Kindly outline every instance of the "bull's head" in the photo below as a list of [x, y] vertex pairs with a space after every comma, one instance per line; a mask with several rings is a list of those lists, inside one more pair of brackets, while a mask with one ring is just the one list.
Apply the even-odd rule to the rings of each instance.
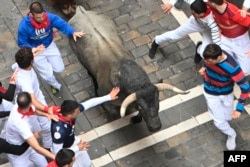
[[74, 0], [48, 0], [49, 3], [56, 8], [58, 8], [62, 11], [64, 15], [71, 17], [75, 14], [76, 10], [76, 1]]
[[142, 90], [136, 91], [136, 92], [129, 95], [123, 102], [121, 106], [120, 113], [121, 117], [125, 116], [126, 109], [128, 105], [135, 101], [137, 105], [138, 110], [143, 119], [147, 125], [149, 132], [153, 132], [157, 131], [161, 129], [161, 123], [158, 112], [159, 108], [159, 94], [158, 90], [162, 90], [166, 89], [171, 90], [177, 93], [182, 94], [186, 94], [190, 92], [186, 91], [183, 91], [175, 87], [168, 84], [163, 83], [161, 84], [151, 85], [148, 87]]

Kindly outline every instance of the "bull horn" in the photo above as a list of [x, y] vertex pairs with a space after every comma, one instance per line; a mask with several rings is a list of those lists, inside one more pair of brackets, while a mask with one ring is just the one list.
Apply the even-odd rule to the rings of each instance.
[[154, 85], [158, 88], [159, 91], [162, 90], [166, 89], [171, 90], [179, 94], [187, 94], [191, 91], [186, 91], [180, 90], [180, 89], [168, 84], [164, 83], [159, 83]]
[[123, 117], [125, 116], [125, 111], [126, 113], [127, 106], [136, 100], [136, 93], [132, 93], [126, 97], [123, 101], [121, 105], [120, 112], [120, 116]]

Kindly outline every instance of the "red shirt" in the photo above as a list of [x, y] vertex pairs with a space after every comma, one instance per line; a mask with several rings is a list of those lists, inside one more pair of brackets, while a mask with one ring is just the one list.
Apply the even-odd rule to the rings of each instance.
[[221, 30], [221, 33], [225, 36], [229, 38], [234, 38], [239, 36], [242, 35], [248, 31], [250, 23], [250, 17], [248, 14], [245, 18], [240, 15], [240, 12], [238, 7], [231, 3], [227, 2], [224, 2], [228, 5], [223, 13], [219, 13], [216, 9], [211, 7], [211, 9], [215, 18], [216, 23], [217, 23]]
[[48, 163], [46, 167], [58, 167], [58, 165], [57, 165], [55, 160], [51, 161], [50, 163]]

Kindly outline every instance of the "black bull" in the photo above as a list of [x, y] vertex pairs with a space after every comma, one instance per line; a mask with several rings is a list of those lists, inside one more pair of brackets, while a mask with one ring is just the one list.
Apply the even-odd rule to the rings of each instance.
[[121, 107], [120, 115], [124, 117], [127, 106], [130, 104], [130, 109], [139, 111], [139, 116], [136, 118], [142, 118], [145, 122], [147, 124], [148, 130], [153, 132], [159, 130], [161, 127], [161, 123], [158, 112], [159, 108], [159, 96], [158, 89], [170, 89], [179, 93], [188, 93], [166, 84], [161, 84], [156, 86], [152, 84], [144, 70], [135, 62], [130, 54], [122, 47], [121, 42], [116, 32], [116, 29], [112, 22], [107, 18], [92, 11], [87, 11], [82, 7], [77, 7], [76, 14], [70, 19], [69, 24], [73, 26], [77, 30], [84, 30], [86, 34], [83, 38], [78, 38], [76, 43], [70, 38], [70, 45], [80, 61], [85, 67], [96, 82], [97, 84], [97, 92], [99, 96], [107, 94], [115, 86], [120, 87], [119, 99], [103, 105], [110, 113], [118, 115], [118, 112], [114, 109], [118, 106]]

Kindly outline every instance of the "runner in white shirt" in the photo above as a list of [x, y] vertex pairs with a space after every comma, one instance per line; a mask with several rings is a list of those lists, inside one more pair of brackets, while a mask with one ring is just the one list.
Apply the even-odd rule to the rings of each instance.
[[[27, 92], [22, 92], [18, 94], [17, 99], [17, 104], [15, 104], [12, 110], [8, 120], [5, 126], [5, 140], [11, 144], [20, 145], [22, 144], [26, 141], [31, 147], [26, 150], [23, 154], [19, 155], [8, 154], [8, 158], [12, 167], [25, 167], [30, 165], [32, 165], [28, 163], [33, 163], [32, 167], [33, 166], [40, 167], [45, 167], [47, 163], [45, 156], [49, 158], [54, 159], [55, 157], [52, 153], [45, 149], [40, 146], [34, 134], [38, 130], [36, 126], [34, 126], [34, 121], [36, 121], [36, 117], [34, 113], [35, 108], [31, 105], [31, 99], [32, 101], [30, 94]], [[39, 154], [43, 154], [44, 156], [43, 156]]]
[[[155, 57], [155, 54], [157, 49], [159, 45], [165, 42], [169, 42], [178, 40], [187, 36], [188, 34], [196, 32], [200, 32], [202, 36], [203, 37], [202, 42], [198, 42], [196, 49], [195, 62], [196, 64], [200, 62], [202, 55], [203, 52], [206, 46], [211, 43], [215, 43], [219, 45], [221, 45], [219, 29], [217, 25], [214, 20], [211, 9], [210, 8], [206, 3], [200, 0], [184, 0], [191, 5], [190, 6], [193, 15], [189, 17], [189, 18], [184, 24], [180, 25], [177, 29], [170, 31], [167, 32], [160, 35], [156, 36], [153, 42], [149, 51], [149, 56], [151, 59]], [[176, 0], [171, 0], [170, 3], [163, 4], [161, 7], [164, 12], [169, 13], [173, 5], [174, 3], [175, 5]]]
[[[43, 94], [40, 88], [39, 82], [36, 74], [32, 67], [33, 58], [33, 54], [31, 48], [23, 47], [25, 48], [18, 49], [20, 50], [16, 53], [15, 58], [17, 63], [12, 66], [13, 71], [14, 70], [18, 70], [18, 74], [16, 76], [16, 93], [23, 92], [29, 92], [32, 98], [32, 103], [35, 107], [35, 109], [40, 111], [40, 115], [44, 113], [42, 111], [48, 112], [48, 108]], [[41, 134], [43, 145], [45, 148], [50, 149], [52, 146], [52, 141], [50, 131], [50, 127], [51, 121], [46, 118], [42, 116], [38, 116], [38, 121], [42, 129]]]

